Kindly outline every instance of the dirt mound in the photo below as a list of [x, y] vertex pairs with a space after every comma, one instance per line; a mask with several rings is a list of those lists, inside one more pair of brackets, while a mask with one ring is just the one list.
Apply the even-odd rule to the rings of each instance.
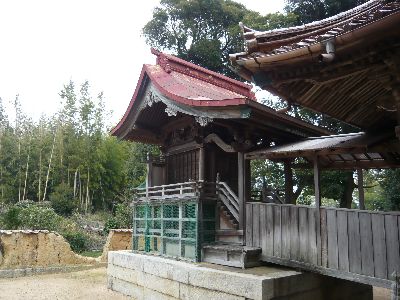
[[46, 230], [0, 230], [0, 269], [10, 269], [32, 267], [43, 267], [65, 265], [88, 264], [96, 264], [98, 260], [88, 257], [84, 257], [73, 252], [68, 242], [62, 236], [55, 232], [50, 232]]

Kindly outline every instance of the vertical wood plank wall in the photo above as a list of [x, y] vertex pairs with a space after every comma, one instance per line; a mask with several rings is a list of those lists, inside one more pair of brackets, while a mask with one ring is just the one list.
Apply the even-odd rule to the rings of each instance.
[[262, 247], [262, 260], [306, 269], [341, 278], [388, 287], [392, 278], [393, 271], [400, 273], [400, 213], [387, 213], [345, 209], [325, 208], [320, 208], [321, 221], [320, 234], [318, 234], [318, 210], [313, 207], [264, 203], [247, 203], [246, 218], [246, 246]]

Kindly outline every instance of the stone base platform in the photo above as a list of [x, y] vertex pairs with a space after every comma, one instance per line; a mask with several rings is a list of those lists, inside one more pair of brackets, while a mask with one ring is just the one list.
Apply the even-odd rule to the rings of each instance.
[[304, 299], [332, 299], [372, 300], [372, 290], [371, 286], [309, 273], [303, 273], [280, 267], [262, 266], [244, 270], [205, 263], [191, 263], [169, 259], [161, 257], [134, 253], [127, 251], [115, 251], [109, 252], [108, 263], [108, 287], [136, 299], [171, 299], [239, 299], [243, 300], [250, 299], [258, 300], [277, 299], [299, 300]]

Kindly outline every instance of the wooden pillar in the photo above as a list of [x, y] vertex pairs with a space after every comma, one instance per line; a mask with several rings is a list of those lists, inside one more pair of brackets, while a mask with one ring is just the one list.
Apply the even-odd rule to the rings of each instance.
[[239, 211], [239, 230], [243, 230], [245, 226], [245, 220], [246, 198], [246, 163], [243, 152], [238, 152], [238, 189]]
[[202, 181], [204, 180], [205, 176], [205, 158], [204, 145], [201, 145], [199, 151], [199, 180]]
[[291, 160], [285, 160], [284, 162], [284, 166], [285, 186], [285, 203], [288, 204], [296, 204], [294, 203], [293, 194], [293, 175], [291, 165]]
[[364, 189], [363, 170], [359, 168], [360, 169], [357, 169], [358, 184], [359, 200], [359, 207], [361, 210], [365, 210], [365, 204]]
[[321, 199], [320, 180], [320, 165], [319, 161], [318, 156], [315, 156], [314, 161], [314, 181], [315, 197], [316, 207], [319, 208], [320, 208], [321, 204]]

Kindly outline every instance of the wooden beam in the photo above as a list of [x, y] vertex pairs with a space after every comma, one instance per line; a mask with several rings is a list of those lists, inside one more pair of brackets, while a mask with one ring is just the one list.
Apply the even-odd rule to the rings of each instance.
[[357, 171], [358, 182], [359, 200], [359, 207], [361, 210], [365, 210], [365, 204], [364, 189], [363, 170], [360, 168], [358, 168]]
[[[327, 165], [320, 165], [320, 169], [327, 170], [354, 170], [358, 168], [367, 169], [377, 169], [396, 168], [400, 168], [400, 163], [394, 163], [388, 162], [384, 160], [380, 160], [376, 161], [372, 160], [370, 161], [359, 161], [337, 162]], [[297, 164], [293, 164], [291, 168], [298, 169], [309, 169], [313, 168], [313, 164], [301, 163]]]
[[295, 199], [293, 199], [293, 177], [291, 165], [291, 160], [285, 160], [284, 162], [284, 166], [285, 186], [285, 203], [288, 204], [296, 204], [294, 203], [293, 203]]

